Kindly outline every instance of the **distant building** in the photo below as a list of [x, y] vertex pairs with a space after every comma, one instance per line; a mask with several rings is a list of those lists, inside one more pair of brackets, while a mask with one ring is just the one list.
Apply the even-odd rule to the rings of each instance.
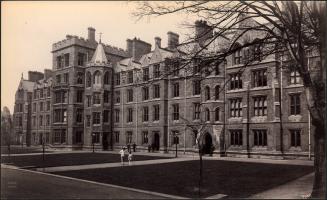
[[[155, 151], [171, 151], [175, 149], [173, 137], [179, 137], [178, 151], [197, 152], [196, 140], [198, 133], [191, 126], [205, 122], [204, 134], [201, 138], [205, 153], [210, 153], [213, 146], [216, 153], [225, 153], [230, 156], [297, 156], [302, 157], [308, 155], [309, 149], [313, 147], [310, 131], [309, 117], [306, 105], [303, 85], [298, 72], [279, 67], [290, 64], [289, 59], [272, 55], [248, 65], [241, 74], [240, 69], [247, 58], [247, 50], [243, 49], [228, 57], [225, 61], [213, 66], [203, 68], [200, 59], [194, 58], [185, 68], [173, 58], [184, 58], [191, 52], [198, 49], [214, 36], [212, 29], [205, 21], [195, 21], [195, 42], [185, 45], [179, 45], [179, 34], [167, 32], [168, 42], [164, 48], [159, 37], [155, 37], [155, 47], [151, 51], [151, 44], [136, 38], [127, 40], [126, 50], [106, 45], [95, 40], [95, 29], [89, 27], [87, 40], [76, 36], [67, 35], [65, 39], [52, 45], [53, 67], [51, 75], [45, 71], [45, 77], [31, 72], [29, 80], [21, 80], [15, 99], [15, 131], [22, 136], [22, 141], [27, 144], [41, 144], [43, 137], [52, 148], [89, 149], [94, 145], [105, 150], [135, 143], [139, 150], [147, 150], [149, 146]], [[218, 40], [207, 46], [205, 53], [216, 54], [228, 41]], [[255, 40], [261, 34], [251, 33], [247, 39]], [[320, 59], [313, 56], [310, 62], [314, 65]]]

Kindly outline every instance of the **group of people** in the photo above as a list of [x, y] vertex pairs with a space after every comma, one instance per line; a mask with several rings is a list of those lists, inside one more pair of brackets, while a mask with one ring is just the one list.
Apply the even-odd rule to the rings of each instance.
[[[119, 154], [120, 152], [121, 160], [121, 164], [124, 165], [124, 158], [126, 153], [126, 148], [124, 147], [120, 150]], [[133, 156], [131, 150], [129, 150], [127, 151], [128, 153], [128, 164], [131, 165], [132, 160]]]

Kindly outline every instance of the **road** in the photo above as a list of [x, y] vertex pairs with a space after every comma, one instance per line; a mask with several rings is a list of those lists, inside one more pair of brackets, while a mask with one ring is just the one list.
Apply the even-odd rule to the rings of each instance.
[[39, 173], [22, 170], [1, 168], [1, 199], [76, 199], [145, 199], [163, 199], [164, 197], [151, 194], [146, 194], [141, 192], [133, 191], [102, 185], [75, 180], [72, 180]]

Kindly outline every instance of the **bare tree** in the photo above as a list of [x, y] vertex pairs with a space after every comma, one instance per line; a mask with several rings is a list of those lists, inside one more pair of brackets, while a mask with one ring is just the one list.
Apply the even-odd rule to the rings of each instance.
[[[215, 31], [213, 35], [205, 40], [200, 40], [208, 34], [208, 32], [202, 32], [200, 36], [194, 37], [189, 37], [182, 45], [186, 46], [196, 41], [200, 44], [198, 49], [190, 51], [184, 51], [181, 55], [183, 62], [179, 68], [186, 68], [195, 59], [200, 57], [205, 66], [211, 66], [215, 63], [220, 64], [228, 57], [241, 49], [245, 50], [249, 49], [255, 54], [257, 48], [261, 54], [257, 57], [263, 57], [274, 56], [278, 60], [285, 60], [288, 68], [294, 67], [299, 73], [302, 78], [307, 100], [307, 105], [312, 119], [312, 123], [315, 128], [314, 135], [315, 175], [312, 194], [312, 198], [324, 198], [326, 185], [325, 156], [325, 110], [325, 89], [326, 73], [325, 62], [326, 40], [326, 2], [307, 2], [303, 1], [299, 2], [261, 1], [223, 1], [219, 2], [205, 1], [181, 1], [168, 3], [158, 2], [142, 2], [134, 13], [138, 19], [151, 16], [160, 16], [180, 12], [196, 16], [207, 21], [210, 26]], [[254, 56], [249, 56], [240, 71], [241, 72], [248, 65], [259, 60]], [[220, 41], [219, 48], [210, 54], [207, 50], [209, 46], [218, 40]], [[311, 55], [318, 57], [319, 61], [316, 66], [309, 65]], [[247, 39], [251, 33], [260, 35], [257, 40], [252, 41]]]

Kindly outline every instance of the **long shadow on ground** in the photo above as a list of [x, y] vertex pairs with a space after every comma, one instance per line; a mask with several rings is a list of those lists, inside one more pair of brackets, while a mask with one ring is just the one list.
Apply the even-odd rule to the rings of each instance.
[[[280, 185], [292, 180], [313, 172], [313, 167], [309, 166], [284, 165], [240, 162], [205, 160], [203, 166], [203, 180], [201, 186], [201, 198], [205, 198], [217, 194], [226, 194], [230, 198], [244, 198], [249, 196]], [[159, 164], [132, 166], [74, 171], [57, 172], [56, 174], [83, 179], [111, 184], [140, 189], [193, 198], [199, 198], [199, 161], [187, 161], [181, 162]]]
[[[27, 167], [27, 166], [31, 168], [44, 167], [69, 166], [78, 165], [92, 164], [105, 163], [111, 163], [120, 162], [120, 154], [102, 153], [66, 153], [62, 154], [46, 154], [43, 162], [43, 155], [10, 156], [12, 157], [1, 157], [1, 163], [10, 163], [13, 165], [20, 167]], [[170, 158], [168, 157], [152, 156], [134, 155], [132, 160], [139, 161], [145, 160], [164, 159]], [[127, 158], [125, 157], [125, 158], [127, 162]]]

